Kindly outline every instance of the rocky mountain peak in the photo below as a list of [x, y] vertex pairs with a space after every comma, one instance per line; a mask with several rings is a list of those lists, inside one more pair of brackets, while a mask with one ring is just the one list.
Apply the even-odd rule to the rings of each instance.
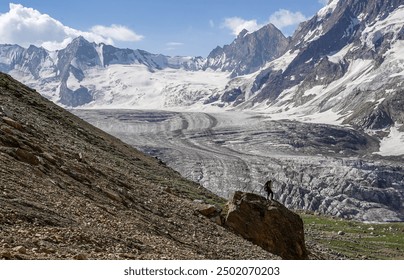
[[71, 43], [69, 44], [78, 45], [84, 45], [88, 44], [87, 45], [91, 43], [87, 40], [81, 35], [73, 39]]
[[257, 31], [249, 33], [245, 28], [230, 45], [215, 48], [208, 56], [205, 68], [210, 68], [216, 70], [227, 71], [231, 72], [232, 77], [248, 74], [258, 70], [266, 63], [278, 57], [284, 53], [288, 44], [288, 39], [283, 35], [281, 31], [271, 24], [268, 24]]
[[[92, 42], [89, 41], [82, 36], [75, 37], [66, 47], [65, 49], [68, 50], [75, 52], [85, 49], [89, 49], [94, 48], [98, 45], [96, 43]], [[100, 43], [99, 45], [101, 45]]]
[[241, 38], [245, 36], [249, 31], [247, 29], [244, 29], [238, 34], [237, 38]]
[[59, 64], [62, 68], [62, 65], [71, 65], [78, 70], [85, 70], [85, 69], [97, 66], [102, 66], [100, 57], [98, 53], [95, 48], [95, 43], [91, 43], [81, 36], [79, 36], [73, 40], [70, 44], [68, 44], [66, 48], [58, 52], [58, 57], [60, 62]]

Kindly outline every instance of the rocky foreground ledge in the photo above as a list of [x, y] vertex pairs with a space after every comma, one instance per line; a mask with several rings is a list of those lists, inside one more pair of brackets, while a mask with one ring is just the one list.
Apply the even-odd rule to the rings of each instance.
[[300, 216], [287, 209], [284, 205], [274, 200], [267, 201], [264, 197], [255, 194], [236, 191], [228, 204], [229, 209], [225, 221], [225, 225], [241, 235], [246, 239], [268, 251], [285, 259], [308, 259], [308, 254], [305, 244], [303, 222]]
[[227, 211], [222, 212], [221, 208], [217, 206], [204, 204], [200, 201], [194, 201], [196, 210], [201, 214], [207, 217], [213, 222], [224, 227], [241, 236], [245, 239], [273, 254], [279, 256], [283, 259], [293, 259], [298, 260], [305, 259], [309, 259], [309, 251], [306, 249], [305, 242], [303, 222], [299, 215], [291, 211], [278, 201], [274, 200], [267, 200], [263, 197], [256, 194], [236, 191], [226, 205]]

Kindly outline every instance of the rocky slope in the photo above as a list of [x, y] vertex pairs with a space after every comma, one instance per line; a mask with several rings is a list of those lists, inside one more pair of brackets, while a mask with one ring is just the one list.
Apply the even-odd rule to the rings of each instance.
[[144, 155], [113, 137], [97, 129], [53, 104], [34, 91], [18, 83], [5, 74], [0, 75], [0, 258], [11, 259], [120, 259], [125, 258], [146, 259], [272, 259], [276, 257], [230, 232], [199, 214], [193, 200], [200, 199], [212, 203], [222, 202], [219, 198], [194, 183], [188, 181], [156, 159]]

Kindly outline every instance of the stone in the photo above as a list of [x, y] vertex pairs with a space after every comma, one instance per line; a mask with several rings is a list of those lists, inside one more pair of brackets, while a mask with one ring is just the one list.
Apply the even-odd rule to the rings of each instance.
[[15, 133], [8, 127], [4, 126], [0, 126], [0, 130], [6, 134], [12, 135]]
[[40, 248], [38, 251], [38, 253], [52, 254], [56, 253], [56, 250], [52, 248], [42, 247], [44, 248]]
[[54, 156], [51, 154], [47, 152], [43, 152], [42, 154], [43, 158], [44, 158], [52, 164], [54, 164], [54, 166], [57, 162]]
[[26, 254], [26, 252], [27, 252], [25, 247], [23, 246], [17, 246], [13, 248], [13, 250], [21, 254]]
[[128, 253], [122, 253], [118, 256], [121, 258], [128, 259], [136, 259], [139, 257], [135, 255], [136, 254]]
[[198, 212], [202, 214], [203, 216], [210, 217], [214, 216], [216, 213], [220, 213], [221, 211], [219, 208], [214, 205], [208, 204], [198, 204], [197, 207]]
[[210, 219], [210, 220], [218, 225], [223, 225], [223, 223], [221, 215], [217, 215], [211, 218]]
[[108, 198], [117, 202], [122, 202], [123, 200], [118, 193], [117, 193], [113, 191], [108, 189], [104, 189], [104, 191]]
[[218, 225], [223, 225], [222, 216], [221, 217], [222, 210], [219, 206], [208, 204], [198, 202], [194, 201], [194, 204], [195, 202], [197, 212], [210, 219], [210, 220]]
[[5, 115], [3, 116], [10, 117], [10, 119], [13, 115], [13, 113], [9, 110], [3, 106], [0, 106], [0, 116]]
[[4, 251], [6, 252], [1, 252], [0, 255], [2, 259], [12, 259], [13, 257], [13, 255], [8, 251]]
[[341, 231], [338, 231], [338, 235], [343, 236], [341, 235], [345, 235], [345, 232]]
[[284, 205], [274, 200], [268, 201], [263, 197], [255, 194], [236, 191], [228, 204], [229, 209], [225, 221], [225, 226], [244, 237], [246, 239], [268, 251], [285, 259], [308, 259], [308, 252], [305, 247], [303, 221], [300, 216], [287, 209]]
[[83, 161], [83, 154], [80, 152], [75, 155], [75, 156], [78, 161], [81, 162]]
[[15, 157], [19, 160], [26, 163], [33, 165], [38, 165], [40, 162], [37, 156], [26, 150], [19, 148], [17, 148], [15, 152]]
[[22, 125], [16, 121], [8, 117], [2, 117], [2, 120], [7, 124], [18, 130], [23, 131], [24, 131], [24, 129]]
[[87, 255], [83, 253], [80, 253], [74, 256], [75, 261], [76, 260], [86, 260], [88, 259]]

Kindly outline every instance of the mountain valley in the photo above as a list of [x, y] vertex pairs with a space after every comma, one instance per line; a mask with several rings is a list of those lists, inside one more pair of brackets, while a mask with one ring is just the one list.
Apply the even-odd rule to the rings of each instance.
[[139, 50], [120, 49], [109, 45], [90, 43], [82, 37], [75, 38], [65, 49], [52, 52], [33, 46], [26, 48], [14, 45], [0, 45], [0, 70], [9, 74], [80, 117], [142, 151], [158, 158], [187, 178], [197, 182], [216, 194], [226, 198], [235, 190], [246, 190], [259, 193], [259, 187], [269, 178], [274, 179], [278, 199], [288, 207], [307, 210], [343, 218], [372, 222], [404, 221], [404, 81], [404, 6], [401, 0], [352, 0], [344, 1], [332, 0], [312, 18], [300, 24], [293, 36], [287, 38], [271, 24], [255, 32], [242, 31], [231, 44], [214, 49], [208, 57], [170, 57]]

